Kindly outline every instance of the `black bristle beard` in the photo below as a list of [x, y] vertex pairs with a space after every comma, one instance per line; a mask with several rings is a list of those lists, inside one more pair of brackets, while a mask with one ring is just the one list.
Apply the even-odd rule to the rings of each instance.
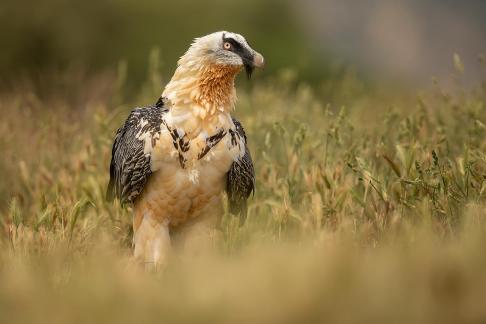
[[249, 64], [250, 63], [245, 63], [244, 66], [246, 74], [248, 79], [251, 79], [251, 75], [252, 75], [254, 69], [253, 65]]

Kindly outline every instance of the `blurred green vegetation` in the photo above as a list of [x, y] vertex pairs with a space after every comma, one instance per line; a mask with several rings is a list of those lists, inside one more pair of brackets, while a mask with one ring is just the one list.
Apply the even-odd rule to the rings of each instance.
[[0, 54], [0, 80], [9, 81], [23, 75], [38, 77], [46, 72], [61, 71], [74, 67], [86, 70], [88, 74], [116, 68], [120, 61], [128, 63], [129, 84], [138, 86], [147, 76], [146, 60], [152, 50], [157, 49], [160, 56], [163, 75], [169, 77], [174, 70], [177, 60], [187, 49], [193, 38], [220, 30], [228, 30], [243, 34], [255, 48], [269, 58], [266, 70], [269, 75], [279, 68], [291, 66], [308, 79], [321, 78], [326, 72], [326, 60], [312, 51], [308, 40], [296, 22], [287, 1], [271, 0], [260, 1], [256, 0], [234, 1], [215, 0], [199, 1], [188, 0], [168, 1], [146, 0], [93, 0], [81, 1], [59, 0], [5, 0], [0, 3], [0, 43], [2, 47]]

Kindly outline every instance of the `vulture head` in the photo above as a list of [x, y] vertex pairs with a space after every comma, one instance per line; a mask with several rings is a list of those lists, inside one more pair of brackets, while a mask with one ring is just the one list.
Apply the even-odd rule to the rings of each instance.
[[249, 78], [255, 68], [262, 68], [264, 65], [264, 59], [262, 55], [250, 47], [244, 37], [238, 34], [225, 31], [220, 31], [198, 38], [196, 38], [188, 50], [179, 62], [179, 65], [191, 66], [193, 68], [201, 68], [210, 65], [224, 66], [237, 69], [244, 68]]

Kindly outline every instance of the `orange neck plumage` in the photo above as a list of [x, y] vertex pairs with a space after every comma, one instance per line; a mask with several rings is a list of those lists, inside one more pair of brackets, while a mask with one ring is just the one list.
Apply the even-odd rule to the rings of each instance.
[[234, 84], [235, 77], [242, 67], [234, 66], [211, 65], [201, 71], [197, 85], [198, 90], [192, 99], [196, 103], [204, 107], [211, 107], [209, 113], [215, 113], [211, 110], [219, 109], [217, 110], [231, 110], [234, 106], [234, 102], [236, 98]]
[[234, 107], [236, 99], [236, 91], [234, 85], [234, 80], [241, 67], [237, 66], [233, 66], [210, 64], [202, 64], [199, 69], [187, 68], [184, 64], [178, 67], [171, 80], [167, 85], [162, 95], [168, 98], [170, 103], [171, 108], [180, 112], [191, 112], [194, 116], [204, 120], [212, 117], [219, 113], [229, 113]]

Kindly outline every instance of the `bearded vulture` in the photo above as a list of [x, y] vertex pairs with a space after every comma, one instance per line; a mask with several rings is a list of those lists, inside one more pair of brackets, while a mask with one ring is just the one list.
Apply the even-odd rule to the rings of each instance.
[[207, 235], [215, 228], [220, 217], [224, 212], [222, 192], [227, 193], [229, 212], [245, 219], [247, 211], [246, 201], [254, 189], [255, 184], [253, 163], [250, 154], [244, 129], [240, 122], [231, 116], [236, 100], [234, 81], [237, 74], [244, 68], [249, 78], [255, 67], [264, 67], [264, 57], [249, 46], [245, 38], [238, 34], [222, 31], [196, 39], [180, 60], [172, 78], [155, 104], [151, 106], [136, 108], [131, 112], [123, 126], [118, 129], [113, 143], [107, 199], [111, 201], [116, 198], [123, 204], [132, 204], [134, 213], [133, 224], [134, 257], [146, 263], [160, 265], [165, 263], [170, 251], [171, 237], [183, 232], [190, 236]]

